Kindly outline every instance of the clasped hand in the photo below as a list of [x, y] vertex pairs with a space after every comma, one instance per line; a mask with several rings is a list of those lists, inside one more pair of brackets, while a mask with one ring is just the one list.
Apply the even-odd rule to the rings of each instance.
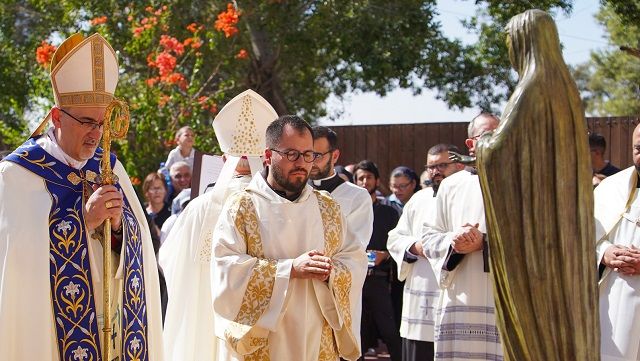
[[467, 223], [461, 227], [454, 233], [451, 246], [456, 253], [462, 254], [466, 254], [483, 249], [483, 234], [478, 230], [479, 224], [472, 225]]
[[640, 274], [640, 250], [632, 245], [631, 247], [626, 247], [617, 245], [613, 245], [606, 249], [603, 258], [603, 263], [615, 271], [623, 274], [624, 275], [636, 275]]
[[332, 267], [332, 262], [329, 257], [325, 257], [322, 252], [316, 250], [312, 250], [301, 255], [295, 259], [293, 261], [290, 278], [315, 279], [322, 281], [326, 281], [330, 274]]
[[111, 218], [111, 228], [115, 230], [120, 228], [123, 208], [123, 196], [115, 186], [111, 185], [103, 185], [102, 187], [94, 186], [94, 191], [85, 204], [85, 222], [88, 230], [93, 230], [100, 226], [107, 218]]

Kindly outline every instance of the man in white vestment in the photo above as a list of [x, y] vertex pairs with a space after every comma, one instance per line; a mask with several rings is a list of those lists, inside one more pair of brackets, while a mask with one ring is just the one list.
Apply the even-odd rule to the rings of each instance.
[[[462, 171], [445, 178], [441, 183], [435, 200], [435, 216], [426, 220], [422, 242], [423, 252], [431, 264], [437, 280], [442, 290], [434, 330], [436, 360], [503, 360], [503, 354], [499, 335], [495, 319], [495, 306], [492, 281], [489, 274], [488, 259], [488, 248], [483, 236], [486, 231], [486, 227], [483, 200], [478, 176], [467, 171]], [[466, 143], [472, 156], [474, 154], [475, 144], [480, 135], [496, 128], [499, 122], [495, 116], [484, 113], [471, 120]]]
[[344, 220], [338, 204], [325, 192], [313, 190], [307, 183], [312, 164], [317, 156], [313, 149], [312, 130], [306, 122], [297, 116], [281, 116], [267, 128], [265, 157], [267, 168], [260, 174], [255, 175], [246, 190], [232, 195], [226, 202], [213, 235], [212, 287], [214, 294], [215, 327], [217, 336], [226, 340], [220, 351], [222, 360], [255, 360], [294, 361], [337, 360], [341, 357], [348, 360], [356, 360], [360, 354], [354, 323], [368, 262], [360, 240], [344, 238]]
[[159, 261], [167, 280], [168, 302], [164, 328], [165, 346], [165, 359], [178, 361], [195, 360], [209, 361], [216, 360], [217, 343], [214, 328], [214, 316], [210, 274], [212, 243], [212, 233], [226, 199], [229, 195], [245, 189], [254, 174], [263, 169], [261, 157], [265, 147], [265, 130], [272, 121], [277, 118], [277, 114], [267, 101], [254, 91], [248, 90], [235, 97], [223, 107], [212, 123], [225, 160], [223, 168], [212, 190], [197, 197], [191, 201], [180, 215], [159, 251]]
[[319, 156], [314, 162], [310, 175], [309, 183], [314, 189], [327, 191], [338, 202], [346, 220], [346, 237], [360, 241], [365, 247], [369, 242], [373, 228], [373, 213], [370, 203], [371, 198], [365, 189], [354, 184], [343, 180], [334, 169], [340, 155], [340, 151], [337, 147], [337, 134], [328, 127], [320, 126], [313, 127], [314, 150]]
[[606, 361], [621, 361], [640, 360], [640, 306], [640, 200], [638, 195], [640, 164], [640, 126], [636, 126], [632, 136], [633, 156], [634, 165], [603, 180], [594, 192], [596, 231], [598, 241], [597, 252], [601, 275], [599, 286], [599, 297], [601, 342], [601, 360]]
[[[105, 154], [99, 147], [107, 105], [119, 108], [122, 116], [129, 117], [125, 106], [113, 97], [119, 74], [116, 54], [104, 38], [97, 33], [86, 38], [76, 33], [62, 43], [54, 55], [51, 65], [51, 78], [55, 99], [55, 104], [30, 139], [0, 163], [0, 360], [102, 360], [104, 311], [103, 300], [104, 275], [103, 264], [104, 221], [110, 218], [112, 247], [110, 280], [111, 308], [111, 331], [109, 339], [112, 360], [163, 360], [162, 326], [157, 263], [145, 214], [122, 164], [111, 154]], [[109, 156], [118, 182], [114, 185], [101, 185], [100, 164], [103, 156]], [[50, 121], [53, 125], [45, 134], [41, 134]]]
[[[370, 196], [365, 189], [345, 180], [338, 176], [334, 168], [340, 156], [340, 151], [337, 147], [337, 134], [328, 127], [319, 126], [313, 128], [314, 151], [318, 154], [318, 158], [314, 161], [310, 174], [309, 184], [315, 189], [329, 192], [334, 200], [339, 204], [346, 221], [344, 225], [346, 238], [352, 240], [359, 240], [366, 248], [372, 235], [374, 217], [372, 208], [370, 204]], [[353, 320], [355, 329], [360, 329], [361, 317], [355, 317]], [[356, 314], [360, 315], [362, 310], [358, 309]], [[360, 332], [357, 336], [360, 343]]]
[[459, 171], [464, 169], [464, 165], [450, 161], [448, 151], [460, 152], [454, 145], [439, 144], [430, 148], [427, 153], [427, 160], [425, 167], [432, 181], [432, 187], [425, 188], [413, 195], [405, 206], [396, 228], [389, 232], [389, 237], [387, 243], [388, 250], [398, 265], [398, 280], [405, 281], [400, 332], [402, 339], [402, 361], [434, 360], [434, 331], [435, 313], [440, 295], [440, 288], [429, 262], [424, 256], [421, 243], [424, 223], [435, 214], [435, 198], [439, 185], [443, 179]]

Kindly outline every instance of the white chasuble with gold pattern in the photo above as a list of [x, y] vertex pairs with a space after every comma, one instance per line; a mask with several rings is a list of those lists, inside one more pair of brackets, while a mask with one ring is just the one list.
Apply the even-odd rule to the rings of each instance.
[[[232, 195], [227, 201], [213, 235], [212, 287], [213, 291], [216, 335], [226, 341], [219, 351], [219, 360], [247, 360], [298, 361], [337, 360], [341, 357], [348, 360], [357, 360], [360, 350], [352, 317], [357, 317], [367, 262], [363, 245], [358, 240], [344, 240], [344, 218], [337, 203], [325, 192], [315, 192], [308, 184], [298, 199], [292, 202], [276, 194], [268, 185], [261, 174], [256, 174], [246, 190]], [[333, 267], [328, 282], [302, 279], [289, 279], [293, 260], [302, 254], [314, 249], [319, 250], [332, 259]]]

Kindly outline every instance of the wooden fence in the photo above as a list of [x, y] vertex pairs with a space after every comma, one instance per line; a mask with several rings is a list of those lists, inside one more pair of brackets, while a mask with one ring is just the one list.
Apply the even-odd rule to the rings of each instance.
[[[467, 123], [459, 123], [434, 123], [382, 125], [348, 126], [334, 126], [330, 127], [338, 134], [338, 146], [341, 152], [339, 163], [343, 165], [359, 162], [364, 159], [372, 160], [378, 165], [381, 175], [381, 183], [383, 190], [388, 192], [388, 175], [394, 167], [404, 165], [413, 169], [419, 174], [423, 171], [428, 149], [432, 146], [439, 143], [447, 143], [457, 145], [463, 152], [467, 150], [463, 142], [467, 137]], [[607, 141], [606, 159], [610, 160], [613, 164], [621, 168], [626, 168], [632, 164], [632, 156], [631, 135], [635, 127], [640, 121], [640, 117], [627, 117], [587, 118], [588, 130], [602, 134]]]

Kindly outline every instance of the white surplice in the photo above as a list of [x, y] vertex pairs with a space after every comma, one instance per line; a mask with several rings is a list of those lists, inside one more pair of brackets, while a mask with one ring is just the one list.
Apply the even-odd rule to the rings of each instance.
[[495, 306], [492, 281], [489, 273], [484, 272], [483, 251], [476, 251], [466, 255], [452, 271], [443, 270], [454, 232], [465, 224], [479, 224], [480, 232], [487, 233], [482, 195], [478, 176], [465, 171], [460, 171], [444, 179], [440, 185], [436, 199], [435, 217], [426, 220], [422, 244], [425, 253], [431, 264], [442, 291], [435, 323], [435, 360], [503, 360], [503, 354], [495, 317]]
[[[4, 160], [0, 165], [0, 360], [24, 361], [39, 360], [59, 360], [58, 345], [52, 305], [50, 278], [50, 248], [49, 219], [52, 202], [51, 197], [42, 178], [19, 165]], [[149, 360], [163, 360], [162, 327], [158, 272], [155, 255], [144, 210], [140, 204], [126, 172], [121, 163], [117, 161], [113, 170], [138, 222], [143, 240], [143, 261], [147, 315], [147, 329]], [[103, 312], [102, 297], [103, 259], [100, 241], [92, 238], [93, 231], [87, 231], [88, 255], [90, 262], [95, 303], [101, 342]], [[113, 306], [122, 293], [123, 257], [114, 257], [112, 261], [115, 276], [111, 278]], [[68, 164], [57, 145], [46, 141], [46, 136], [37, 140], [42, 147], [60, 161]], [[76, 166], [82, 166], [85, 162], [79, 162]]]
[[434, 273], [428, 260], [421, 255], [415, 262], [411, 263], [404, 261], [405, 253], [415, 242], [420, 242], [424, 224], [428, 218], [435, 216], [435, 200], [433, 188], [426, 188], [414, 194], [405, 206], [396, 228], [389, 232], [387, 247], [391, 255], [398, 265], [398, 280], [405, 280], [400, 334], [404, 338], [412, 340], [434, 342], [434, 328], [435, 312], [440, 295], [440, 289]]
[[[252, 355], [251, 359], [283, 361], [339, 360], [333, 347], [335, 339], [340, 356], [349, 360], [356, 360], [360, 353], [356, 336], [359, 332], [352, 321], [361, 301], [361, 291], [367, 268], [367, 258], [361, 242], [344, 238], [344, 219], [337, 203], [330, 198], [326, 192], [316, 192], [307, 184], [298, 199], [292, 202], [278, 195], [270, 188], [261, 174], [256, 174], [245, 191], [234, 194], [227, 201], [214, 232], [213, 242], [214, 248], [212, 274], [216, 335], [226, 340], [220, 351], [220, 360], [244, 360], [246, 355]], [[313, 249], [323, 251], [332, 258], [333, 268], [328, 282], [289, 278], [293, 259]]]
[[[208, 361], [215, 360], [217, 342], [214, 330], [214, 318], [210, 276], [212, 233], [223, 206], [213, 191], [201, 195], [192, 200], [179, 216], [160, 249], [159, 260], [166, 279], [168, 299], [164, 328], [165, 348], [165, 359], [178, 361], [187, 360], [197, 360]], [[231, 180], [222, 199], [226, 199], [228, 195], [244, 189], [249, 183], [251, 176], [241, 176]]]
[[342, 211], [346, 219], [346, 232], [345, 237], [350, 239], [359, 240], [365, 248], [370, 240], [373, 229], [373, 211], [371, 205], [371, 197], [365, 189], [349, 182], [344, 182], [331, 192], [331, 197], [335, 199], [339, 204]]
[[[621, 361], [640, 360], [640, 323], [638, 319], [640, 315], [640, 275], [626, 276], [607, 268], [601, 278], [599, 286], [600, 327], [601, 331], [601, 360], [606, 361]], [[598, 253], [598, 264], [602, 261], [605, 249], [613, 245], [640, 248], [640, 198], [635, 187], [638, 175], [633, 166], [603, 180], [594, 192], [596, 224], [597, 234], [599, 242], [597, 249]]]

